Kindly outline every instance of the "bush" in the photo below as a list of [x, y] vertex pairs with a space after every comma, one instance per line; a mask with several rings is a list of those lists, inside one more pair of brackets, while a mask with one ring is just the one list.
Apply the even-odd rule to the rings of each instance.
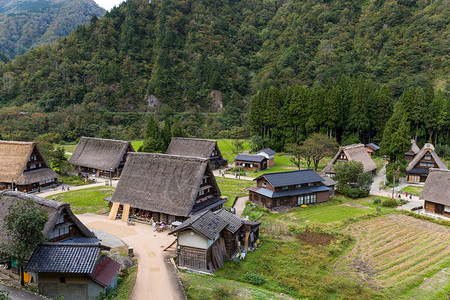
[[251, 273], [252, 272], [248, 272], [244, 274], [245, 281], [246, 281], [254, 285], [261, 285], [265, 283], [266, 281], [265, 277], [263, 275], [259, 274]]
[[385, 207], [390, 207], [392, 208], [398, 206], [399, 202], [398, 204], [397, 200], [393, 199], [387, 199], [382, 202], [382, 206]]
[[378, 198], [374, 200], [373, 203], [374, 205], [378, 205], [381, 204], [382, 200], [381, 202], [381, 199]]
[[367, 197], [369, 195], [369, 191], [363, 189], [348, 187], [346, 187], [343, 191], [344, 195], [354, 199], [357, 198]]

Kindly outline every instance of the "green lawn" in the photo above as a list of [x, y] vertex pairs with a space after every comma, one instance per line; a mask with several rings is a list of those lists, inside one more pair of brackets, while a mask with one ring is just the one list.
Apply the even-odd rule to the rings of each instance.
[[423, 188], [422, 186], [413, 186], [409, 185], [405, 187], [400, 190], [406, 193], [420, 194]]
[[105, 213], [109, 211], [108, 202], [103, 199], [112, 195], [114, 188], [105, 186], [103, 187], [96, 187], [85, 189], [65, 192], [47, 197], [47, 198], [58, 201], [70, 203], [72, 211], [77, 214], [80, 214], [88, 212], [92, 213], [101, 214]]
[[[227, 159], [229, 164], [232, 164], [234, 161], [235, 154], [233, 154], [233, 139], [220, 139], [222, 140], [217, 140], [218, 144], [218, 146], [224, 158]], [[245, 143], [243, 144], [244, 148], [243, 151], [249, 150], [251, 149], [250, 144], [248, 140], [241, 140]]]
[[248, 196], [249, 194], [247, 188], [251, 187], [256, 185], [254, 181], [234, 179], [219, 177], [215, 177], [221, 191], [222, 195], [227, 196], [228, 201], [224, 204], [225, 208], [231, 208], [234, 201], [236, 197]]

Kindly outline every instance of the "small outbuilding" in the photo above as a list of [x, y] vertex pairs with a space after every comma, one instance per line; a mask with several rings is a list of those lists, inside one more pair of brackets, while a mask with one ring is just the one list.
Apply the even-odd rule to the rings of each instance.
[[426, 181], [430, 168], [448, 169], [444, 162], [440, 159], [435, 151], [434, 147], [431, 143], [426, 143], [422, 149], [418, 152], [410, 162], [406, 168], [407, 180], [409, 182], [418, 183], [422, 183]]
[[37, 143], [29, 142], [0, 141], [0, 191], [6, 189], [17, 190], [23, 192], [35, 192], [44, 187], [55, 185], [59, 175], [54, 172], [46, 161], [39, 149]]
[[110, 177], [108, 176], [118, 177], [120, 176], [125, 165], [129, 153], [135, 152], [134, 148], [132, 147], [131, 142], [118, 140], [104, 139], [88, 137], [81, 137], [79, 142], [69, 161], [74, 167], [76, 171], [81, 171], [96, 175], [98, 177], [103, 176]]
[[364, 172], [374, 175], [376, 171], [377, 167], [376, 163], [372, 159], [370, 155], [366, 151], [364, 144], [355, 144], [341, 147], [338, 152], [331, 161], [320, 173], [321, 175], [325, 176], [334, 177], [335, 173], [333, 165], [338, 162], [358, 161], [362, 163]]
[[256, 248], [259, 235], [260, 222], [250, 222], [241, 220], [235, 215], [223, 209], [215, 212], [208, 211], [191, 217], [168, 234], [177, 234], [177, 265], [180, 267], [208, 273], [213, 273], [219, 268], [223, 266], [225, 261], [238, 253], [245, 253]]
[[235, 163], [235, 167], [239, 167], [239, 166], [244, 170], [250, 170], [259, 171], [267, 169], [268, 163], [267, 165], [268, 159], [263, 155], [262, 155], [240, 154], [234, 158]]
[[223, 158], [223, 157], [216, 141], [212, 140], [187, 138], [173, 137], [165, 154], [173, 155], [188, 156], [204, 158], [209, 160], [210, 166], [213, 169], [219, 168], [223, 166], [227, 166], [227, 160]]
[[101, 293], [105, 294], [110, 289], [114, 288], [117, 284], [117, 273], [122, 265], [104, 255], [100, 255], [101, 248], [100, 244], [78, 244], [56, 243], [42, 243], [37, 248], [32, 255], [25, 269], [27, 273], [32, 274], [37, 281], [39, 289], [39, 293], [52, 298], [62, 298], [66, 300], [98, 299]]
[[373, 143], [368, 143], [370, 144], [366, 144], [365, 148], [367, 152], [371, 157], [373, 153], [379, 151], [380, 147], [377, 145]]
[[256, 155], [261, 155], [267, 158], [267, 166], [268, 168], [274, 166], [274, 159], [276, 152], [270, 148], [264, 148], [256, 153]]
[[328, 201], [330, 197], [330, 188], [324, 185], [325, 180], [312, 169], [304, 170], [264, 174], [254, 179], [258, 185], [249, 189], [249, 198], [251, 202], [262, 206], [271, 209], [287, 208], [324, 202]]
[[412, 161], [414, 159], [415, 155], [419, 153], [420, 151], [420, 149], [416, 143], [416, 142], [413, 138], [411, 141], [411, 149], [406, 152], [405, 153], [405, 160], [410, 161]]
[[432, 213], [440, 214], [450, 218], [450, 170], [446, 169], [438, 169], [432, 168], [429, 170], [429, 174], [425, 182], [425, 184], [421, 192], [420, 199], [425, 200], [425, 211]]

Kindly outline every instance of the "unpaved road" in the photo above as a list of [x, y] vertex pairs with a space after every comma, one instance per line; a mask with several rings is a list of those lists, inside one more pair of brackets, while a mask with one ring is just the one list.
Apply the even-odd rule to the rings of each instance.
[[242, 218], [243, 210], [244, 212], [246, 202], [249, 201], [249, 197], [247, 196], [243, 196], [245, 197], [238, 197], [238, 198], [234, 206], [234, 207], [236, 210], [236, 215]]
[[127, 226], [127, 223], [120, 220], [108, 220], [107, 216], [97, 215], [88, 213], [77, 216], [87, 227], [97, 229], [111, 234], [123, 240], [129, 246], [134, 248], [135, 257], [138, 259], [138, 272], [136, 282], [130, 299], [136, 300], [157, 299], [178, 300], [185, 299], [184, 292], [179, 281], [176, 271], [169, 258], [175, 256], [175, 245], [165, 251], [162, 250], [176, 239], [174, 236], [168, 236], [167, 231], [161, 233], [153, 232], [152, 226], [138, 223], [134, 226]]

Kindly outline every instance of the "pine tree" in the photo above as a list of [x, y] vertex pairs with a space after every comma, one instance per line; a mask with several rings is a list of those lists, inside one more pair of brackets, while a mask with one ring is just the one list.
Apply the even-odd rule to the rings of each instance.
[[170, 143], [172, 137], [172, 133], [171, 129], [170, 120], [167, 118], [166, 118], [164, 123], [164, 127], [161, 135], [164, 143], [164, 150], [166, 150]]
[[157, 123], [154, 118], [150, 115], [147, 123], [144, 142], [143, 145], [139, 148], [138, 152], [160, 153], [164, 151], [164, 141], [162, 137], [161, 136], [159, 128]]
[[172, 127], [172, 136], [175, 137], [183, 137], [183, 134], [182, 129], [179, 122], [179, 118], [177, 117], [175, 117], [174, 123]]
[[383, 85], [376, 91], [376, 96], [378, 100], [376, 114], [376, 124], [375, 126], [376, 130], [376, 134], [377, 140], [381, 140], [386, 124], [391, 116], [393, 108], [393, 101], [391, 97], [389, 89], [387, 85]]

